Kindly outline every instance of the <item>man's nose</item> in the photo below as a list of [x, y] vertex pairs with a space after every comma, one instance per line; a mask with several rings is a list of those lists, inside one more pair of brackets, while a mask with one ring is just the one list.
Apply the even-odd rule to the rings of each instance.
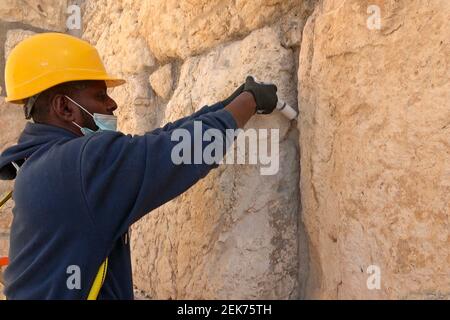
[[117, 103], [112, 99], [110, 99], [110, 102], [107, 108], [107, 112], [111, 114], [118, 108]]

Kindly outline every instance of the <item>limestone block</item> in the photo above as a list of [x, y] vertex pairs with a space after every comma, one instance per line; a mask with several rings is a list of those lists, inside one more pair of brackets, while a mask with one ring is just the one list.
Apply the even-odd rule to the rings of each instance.
[[119, 107], [116, 112], [119, 117], [119, 129], [125, 133], [142, 134], [155, 126], [156, 109], [150, 86], [148, 82], [149, 70], [155, 66], [155, 60], [144, 39], [140, 36], [138, 31], [140, 23], [138, 16], [142, 1], [130, 0], [102, 0], [100, 1], [86, 1], [83, 17], [85, 28], [82, 37], [96, 47], [100, 54], [108, 72], [114, 75], [123, 77], [127, 81], [125, 85], [109, 90], [111, 97], [115, 99]]
[[[0, 126], [1, 130], [0, 139], [0, 152], [17, 143], [17, 141], [26, 123], [21, 105], [6, 103], [4, 97], [0, 97]], [[4, 256], [7, 255], [9, 246], [9, 230], [12, 219], [12, 209], [14, 205], [12, 198], [0, 210], [0, 256]], [[10, 51], [22, 40], [34, 34], [33, 32], [18, 29], [16, 30], [10, 30], [7, 32], [5, 44], [5, 58], [9, 55]], [[4, 181], [0, 180], [0, 195], [1, 195], [8, 191], [13, 189], [14, 181]]]
[[9, 22], [20, 22], [24, 24], [27, 24], [44, 29], [56, 31], [64, 31], [66, 27], [66, 19], [67, 1], [65, 0], [2, 0], [0, 8], [0, 19]]
[[[450, 197], [448, 182], [450, 121], [450, 75], [448, 71], [450, 52], [449, 33], [450, 3], [446, 1], [389, 1], [329, 0], [320, 5], [305, 27], [300, 55], [299, 86], [301, 165], [301, 182], [303, 217], [310, 242], [311, 261], [307, 297], [316, 298], [362, 299], [385, 298], [448, 298], [450, 291], [449, 229]], [[381, 30], [367, 28], [368, 5], [379, 4], [381, 11]], [[381, 286], [379, 290], [369, 290], [367, 286], [368, 267], [372, 265], [378, 266], [381, 273]]]
[[19, 29], [12, 29], [7, 31], [6, 39], [5, 44], [5, 61], [14, 47], [22, 41], [31, 36], [35, 34], [35, 32]]
[[[279, 35], [272, 28], [264, 28], [254, 32], [245, 39], [218, 48], [202, 56], [188, 58], [181, 68], [179, 79], [179, 84], [165, 110], [167, 121], [173, 121], [182, 116], [190, 114], [204, 105], [211, 104], [225, 98], [244, 82], [247, 75], [254, 75], [258, 80], [275, 83], [278, 87], [278, 97], [296, 107], [296, 87], [293, 77], [295, 70], [294, 58], [291, 50], [281, 47]], [[290, 126], [289, 122], [277, 110], [269, 117], [257, 116], [247, 126], [257, 128], [276, 128], [280, 130], [280, 139], [284, 138]]]
[[[221, 165], [187, 192], [149, 214], [134, 226], [132, 240], [134, 278], [136, 286], [153, 298], [171, 299], [245, 299], [286, 299], [298, 297], [298, 233], [297, 224], [299, 211], [297, 150], [296, 131], [281, 115], [276, 114], [264, 117], [258, 116], [248, 124], [247, 128], [279, 128], [281, 137], [278, 173], [269, 177], [260, 175], [260, 165]], [[276, 33], [269, 27], [254, 32], [243, 40], [220, 47], [202, 56], [187, 59], [181, 68], [178, 84], [166, 108], [164, 122], [188, 115], [205, 104], [211, 104], [229, 95], [250, 72], [260, 78], [273, 81], [279, 85], [280, 94], [294, 105], [296, 92], [292, 78], [294, 58], [291, 51], [283, 48]]]
[[171, 64], [167, 64], [157, 70], [150, 76], [149, 80], [153, 89], [157, 95], [165, 99], [169, 98], [172, 89], [173, 83], [172, 66]]
[[204, 51], [226, 41], [245, 35], [254, 30], [274, 22], [290, 10], [300, 6], [301, 0], [260, 0], [252, 1], [240, 0], [236, 1], [208, 0], [198, 0], [194, 1], [188, 0], [159, 0], [157, 1], [145, 1], [140, 8], [140, 18], [143, 22], [141, 32], [145, 37], [150, 48], [157, 58], [164, 61], [170, 58], [179, 57], [183, 59]]
[[[23, 112], [21, 107], [4, 102], [4, 98], [0, 96], [0, 125], [1, 129], [0, 142], [0, 151], [3, 151], [16, 143], [21, 132], [22, 131], [26, 121], [23, 116]], [[1, 249], [0, 255], [7, 252], [8, 244], [8, 238], [6, 235], [9, 229], [11, 223], [12, 215], [13, 201], [9, 200], [0, 210], [0, 233], [4, 234], [3, 240], [1, 240], [0, 251]], [[13, 181], [4, 181], [0, 180], [0, 195], [8, 191], [13, 189]]]
[[140, 36], [138, 31], [140, 23], [138, 17], [142, 1], [124, 0], [102, 0], [100, 1], [87, 1], [85, 5], [85, 10], [83, 15], [84, 27], [83, 38], [96, 46], [106, 66], [108, 72], [125, 76], [134, 75], [141, 73], [147, 68], [153, 67], [155, 63], [154, 58], [148, 47], [144, 38]]

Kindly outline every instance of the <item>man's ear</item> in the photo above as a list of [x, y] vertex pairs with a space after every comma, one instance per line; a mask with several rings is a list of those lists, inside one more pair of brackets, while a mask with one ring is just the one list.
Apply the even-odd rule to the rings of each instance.
[[72, 104], [69, 103], [68, 99], [66, 99], [64, 95], [60, 94], [57, 94], [52, 98], [51, 103], [51, 108], [55, 114], [57, 118], [64, 121], [71, 122], [75, 120], [75, 109]]

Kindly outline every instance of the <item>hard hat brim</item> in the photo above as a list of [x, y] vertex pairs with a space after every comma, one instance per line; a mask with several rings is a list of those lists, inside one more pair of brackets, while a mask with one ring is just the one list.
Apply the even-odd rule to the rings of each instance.
[[[66, 81], [62, 82], [55, 83], [54, 86], [67, 82], [78, 81], [97, 80], [101, 81], [103, 80], [108, 88], [116, 87], [122, 85], [127, 82], [126, 81], [126, 80], [116, 77], [112, 76], [92, 76], [88, 77], [83, 77], [79, 79], [75, 78], [77, 77], [72, 77]], [[24, 104], [26, 103], [26, 99], [29, 98], [29, 93], [28, 95], [24, 97], [16, 96], [9, 96], [5, 98], [5, 101], [14, 104]], [[38, 91], [34, 93], [31, 96], [39, 93], [43, 91]]]

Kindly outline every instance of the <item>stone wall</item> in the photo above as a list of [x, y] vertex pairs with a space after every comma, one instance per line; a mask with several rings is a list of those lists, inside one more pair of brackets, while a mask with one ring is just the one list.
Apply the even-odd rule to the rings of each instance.
[[[42, 0], [10, 1], [0, 9], [0, 65], [4, 67], [4, 58], [17, 42], [32, 33], [54, 30], [77, 34], [97, 47], [110, 73], [127, 78], [126, 85], [111, 90], [111, 95], [118, 103], [119, 128], [125, 133], [140, 134], [227, 97], [250, 74], [277, 84], [280, 97], [300, 111], [299, 121], [290, 122], [278, 113], [254, 117], [245, 128], [279, 128], [280, 140], [280, 169], [274, 176], [260, 176], [261, 165], [222, 165], [184, 194], [154, 211], [135, 224], [132, 231], [133, 268], [136, 289], [148, 298], [159, 299], [312, 299], [397, 299], [450, 299], [450, 266], [449, 243], [450, 181], [449, 34], [450, 2], [443, 0], [419, 1], [370, 0], [256, 0], [252, 1], [180, 0], [84, 0], [72, 1]], [[15, 142], [24, 124], [22, 109], [0, 101], [1, 150]], [[65, 30], [65, 8], [72, 3], [81, 5], [83, 30]], [[381, 9], [381, 28], [372, 30], [367, 23], [371, 4]], [[381, 272], [381, 287], [372, 291], [368, 288], [371, 267]], [[10, 219], [11, 201], [0, 217], [1, 234], [6, 235]], [[0, 182], [0, 193], [13, 185]], [[5, 250], [8, 241], [0, 239], [0, 250]]]
[[[129, 80], [126, 86], [112, 90], [112, 95], [122, 108], [118, 109], [120, 129], [130, 133], [141, 133], [187, 115], [207, 104], [212, 104], [227, 96], [250, 74], [275, 82], [279, 88], [280, 97], [292, 105], [297, 106], [297, 69], [301, 29], [313, 5], [296, 1], [196, 1], [147, 1], [86, 1], [83, 38], [96, 44], [110, 71]], [[222, 166], [186, 193], [151, 213], [134, 226], [132, 242], [135, 285], [149, 297], [166, 299], [195, 298], [254, 298], [299, 299], [303, 280], [299, 275], [299, 254], [306, 258], [306, 247], [299, 245], [299, 233], [303, 233], [300, 220], [298, 132], [295, 125], [290, 123], [278, 113], [268, 117], [257, 117], [248, 124], [247, 128], [276, 128], [280, 130], [280, 170], [275, 176], [260, 176], [258, 165]]]
[[[299, 97], [301, 114], [299, 123], [302, 173], [300, 185], [304, 219], [310, 242], [311, 264], [308, 287], [308, 296], [320, 298], [450, 298], [449, 216], [450, 212], [450, 104], [450, 41], [450, 1], [376, 1], [342, 0], [337, 1], [324, 1], [317, 7], [304, 29], [299, 72]], [[369, 30], [367, 26], [367, 7], [372, 4], [378, 4], [381, 10], [381, 30]], [[381, 290], [366, 290], [367, 268], [371, 265], [379, 266], [381, 273]]]

